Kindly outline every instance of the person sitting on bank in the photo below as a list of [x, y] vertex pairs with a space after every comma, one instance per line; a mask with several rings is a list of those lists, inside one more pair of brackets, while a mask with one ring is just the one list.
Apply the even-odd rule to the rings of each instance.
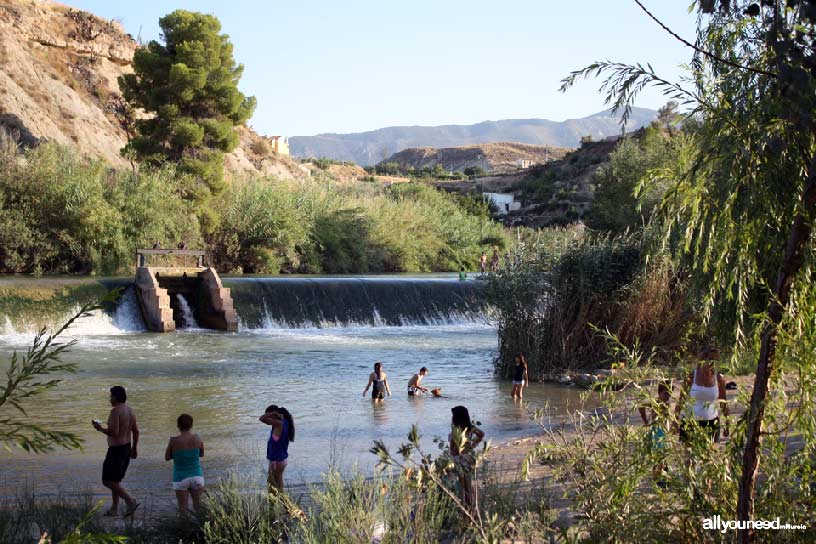
[[386, 393], [390, 398], [391, 394], [386, 373], [382, 371], [382, 363], [378, 361], [374, 365], [374, 372], [371, 373], [369, 377], [368, 383], [363, 393], [364, 397], [367, 393], [368, 389], [372, 387], [372, 400], [376, 402], [383, 400]]
[[416, 375], [415, 373], [408, 383], [408, 396], [419, 396], [423, 393], [428, 392], [428, 389], [420, 385], [422, 379], [426, 376], [428, 372], [427, 368], [423, 366]]
[[204, 490], [204, 479], [200, 460], [204, 455], [204, 444], [200, 437], [192, 431], [193, 423], [193, 417], [187, 414], [181, 414], [176, 421], [179, 435], [170, 438], [165, 453], [165, 461], [173, 460], [173, 480], [172, 487], [175, 492], [180, 515], [186, 513], [189, 509], [189, 499], [192, 498], [193, 507], [197, 512], [200, 507], [200, 500]]
[[108, 516], [118, 516], [120, 498], [124, 500], [126, 504], [125, 516], [131, 516], [140, 504], [128, 494], [121, 483], [125, 476], [131, 459], [137, 459], [137, 448], [139, 437], [139, 430], [134, 411], [126, 404], [127, 396], [125, 388], [121, 386], [115, 386], [110, 389], [110, 403], [112, 407], [105, 428], [97, 419], [92, 422], [94, 429], [106, 435], [108, 447], [102, 470], [102, 484], [112, 491], [112, 505], [103, 515]]
[[461, 268], [460, 266], [459, 276], [458, 276], [460, 281], [463, 281], [467, 279], [467, 274], [463, 265]]

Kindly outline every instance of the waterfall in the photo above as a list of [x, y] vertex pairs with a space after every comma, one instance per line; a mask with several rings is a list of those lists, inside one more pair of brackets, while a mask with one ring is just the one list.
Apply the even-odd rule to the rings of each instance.
[[181, 315], [181, 328], [190, 329], [197, 329], [199, 326], [187, 301], [183, 295], [179, 294], [176, 295]]
[[435, 326], [484, 322], [485, 307], [483, 296], [483, 283], [476, 281], [460, 281], [456, 278], [444, 277], [421, 278], [413, 277], [282, 277], [278, 278], [229, 278], [224, 280], [224, 286], [229, 287], [243, 329], [283, 329], [306, 328], [412, 326]]
[[[460, 281], [451, 275], [423, 276], [274, 277], [270, 278], [246, 277], [223, 278], [223, 286], [230, 289], [242, 330], [360, 327], [440, 326], [484, 323], [486, 310], [483, 294], [484, 282], [476, 280]], [[127, 280], [113, 279], [73, 280], [60, 290], [50, 286], [62, 280], [44, 279], [28, 279], [5, 286], [8, 299], [15, 294], [15, 286], [20, 284], [19, 298], [26, 300], [28, 290], [44, 287], [62, 297], [61, 305], [50, 305], [42, 298], [32, 299], [32, 303], [11, 307], [0, 306], [0, 337], [25, 339], [33, 335], [44, 325], [51, 329], [59, 326], [86, 301], [101, 298], [108, 289], [127, 286], [116, 307], [96, 311], [78, 321], [66, 334], [71, 337], [104, 336], [145, 331], [134, 287]], [[175, 294], [172, 301], [181, 328], [194, 329], [199, 327], [190, 300]], [[99, 291], [89, 297], [86, 286], [92, 286]]]

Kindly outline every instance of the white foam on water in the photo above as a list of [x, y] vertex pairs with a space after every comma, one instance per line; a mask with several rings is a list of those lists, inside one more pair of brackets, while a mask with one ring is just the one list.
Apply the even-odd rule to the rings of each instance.
[[[60, 337], [68, 340], [115, 336], [142, 332], [146, 330], [140, 314], [134, 290], [130, 287], [121, 297], [113, 314], [106, 312], [102, 309], [97, 309], [77, 319]], [[0, 330], [0, 342], [13, 345], [29, 344], [34, 337], [40, 331], [33, 325], [29, 326], [15, 327], [8, 315], [4, 317], [3, 324]], [[60, 322], [67, 319], [80, 311], [81, 306], [77, 306], [68, 313], [60, 318]], [[56, 331], [55, 326], [47, 327], [47, 333], [52, 333]]]
[[484, 314], [471, 314], [464, 312], [455, 312], [445, 315], [441, 314], [426, 316], [419, 320], [410, 319], [403, 317], [399, 317], [399, 324], [389, 324], [381, 315], [378, 309], [374, 308], [370, 321], [363, 322], [353, 321], [345, 321], [337, 316], [329, 320], [322, 314], [317, 322], [298, 323], [274, 318], [270, 314], [266, 299], [263, 299], [263, 314], [260, 327], [248, 327], [239, 319], [239, 330], [256, 332], [263, 331], [308, 330], [335, 329], [388, 329], [418, 327], [458, 327], [471, 328], [485, 324]]
[[186, 299], [182, 294], [176, 294], [176, 297], [179, 304], [179, 308], [181, 312], [182, 329], [198, 329], [200, 328]]

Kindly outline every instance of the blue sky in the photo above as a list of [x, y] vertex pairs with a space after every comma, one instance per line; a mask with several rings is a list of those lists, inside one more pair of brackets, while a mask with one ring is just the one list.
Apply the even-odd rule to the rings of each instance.
[[[675, 80], [682, 73], [680, 66], [689, 61], [691, 52], [653, 23], [631, 0], [598, 0], [566, 2], [562, 0], [422, 0], [379, 2], [366, 0], [328, 1], [177, 0], [173, 2], [157, 1], [66, 0], [68, 5], [122, 22], [128, 32], [145, 40], [159, 38], [158, 18], [178, 8], [215, 14], [234, 44], [236, 60], [246, 66], [240, 89], [258, 98], [258, 107], [250, 124], [263, 134], [306, 135], [328, 132], [356, 132], [394, 125], [466, 124], [508, 118], [545, 118], [557, 120], [587, 116], [603, 109], [603, 99], [597, 92], [599, 80], [582, 83], [565, 94], [557, 92], [561, 78], [595, 60], [651, 63], [661, 75]], [[643, 0], [645, 5], [681, 35], [693, 41], [696, 17], [686, 9], [690, 1]], [[636, 105], [657, 108], [666, 101], [657, 91], [645, 93]]]

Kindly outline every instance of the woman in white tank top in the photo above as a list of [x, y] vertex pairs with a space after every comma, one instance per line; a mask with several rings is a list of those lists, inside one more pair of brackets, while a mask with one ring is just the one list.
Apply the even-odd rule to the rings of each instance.
[[[699, 361], [695, 369], [685, 382], [677, 407], [678, 412], [683, 407], [686, 394], [690, 397], [685, 407], [685, 413], [680, 426], [680, 439], [687, 442], [691, 426], [699, 426], [709, 435], [714, 442], [718, 442], [720, 427], [720, 412], [724, 417], [728, 417], [728, 410], [725, 383], [723, 376], [715, 371], [713, 362], [719, 358], [719, 351], [713, 347], [704, 347], [699, 354]], [[726, 421], [723, 435], [729, 437], [729, 429]]]

